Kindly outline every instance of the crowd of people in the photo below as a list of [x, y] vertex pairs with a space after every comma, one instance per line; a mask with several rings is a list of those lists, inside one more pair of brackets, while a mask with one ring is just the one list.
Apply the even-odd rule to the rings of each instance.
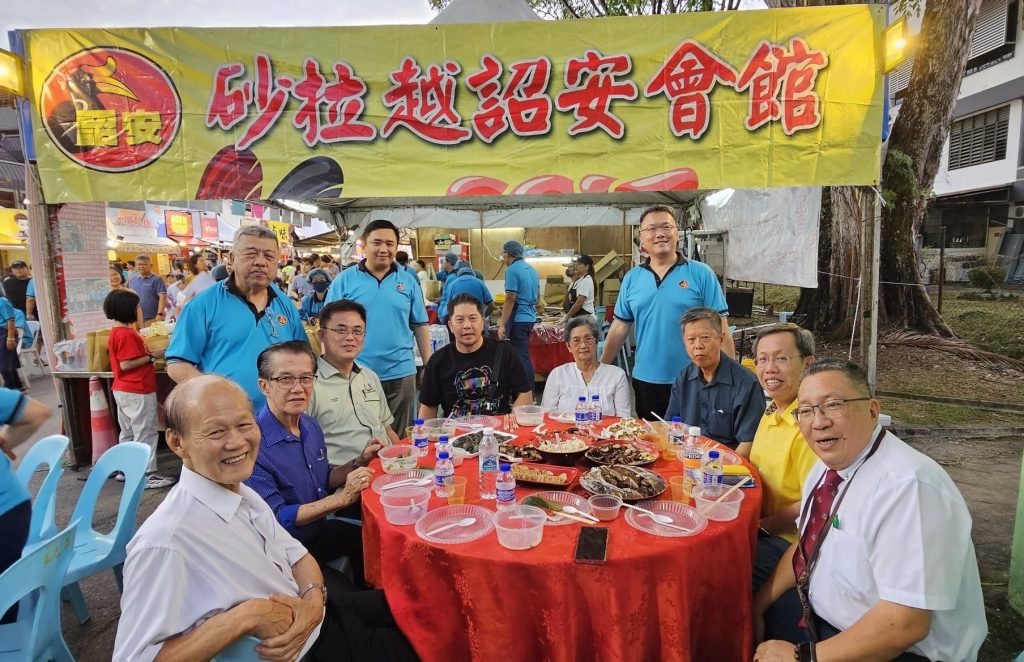
[[[220, 283], [214, 279], [182, 304], [165, 358], [176, 387], [165, 403], [168, 446], [184, 463], [180, 481], [130, 543], [114, 659], [207, 659], [243, 636], [255, 637], [262, 658], [288, 661], [308, 652], [313, 660], [415, 659], [412, 648], [396, 625], [383, 593], [363, 584], [359, 499], [373, 478], [368, 465], [381, 447], [398, 442], [413, 418], [505, 413], [537, 399], [528, 343], [540, 296], [537, 272], [524, 260], [522, 243], [504, 243], [505, 300], [500, 312], [471, 266], [453, 254], [443, 259], [440, 319], [446, 322], [453, 341], [432, 353], [420, 269], [398, 259], [399, 232], [391, 222], [377, 219], [364, 228], [365, 260], [347, 270], [321, 258], [279, 268], [277, 235], [258, 225], [238, 230]], [[549, 373], [540, 402], [549, 410], [570, 411], [578, 396], [600, 395], [606, 415], [679, 418], [747, 458], [758, 469], [764, 494], [752, 580], [757, 662], [801, 660], [975, 660], [987, 630], [969, 512], [957, 489], [942, 467], [879, 426], [879, 406], [861, 369], [853, 363], [816, 359], [813, 334], [793, 323], [761, 329], [753, 346], [753, 372], [736, 361], [723, 290], [711, 269], [678, 251], [679, 229], [671, 207], [654, 206], [640, 216], [640, 239], [648, 258], [627, 273], [606, 334], [594, 316], [593, 261], [584, 255], [574, 262], [563, 337], [573, 361]], [[110, 315], [117, 323], [117, 376], [131, 384], [148, 380], [153, 356], [123, 329], [164, 316], [166, 287], [139, 258], [131, 279], [111, 273]], [[148, 435], [148, 423], [133, 416], [149, 399], [115, 386], [115, 400], [127, 410], [121, 425]], [[632, 330], [636, 337], [636, 361], [631, 380], [614, 360]], [[314, 321], [320, 354], [311, 350], [304, 321]], [[493, 311], [498, 323], [491, 334], [486, 327]], [[425, 365], [418, 376], [414, 346]], [[290, 282], [275, 285], [281, 271]]]

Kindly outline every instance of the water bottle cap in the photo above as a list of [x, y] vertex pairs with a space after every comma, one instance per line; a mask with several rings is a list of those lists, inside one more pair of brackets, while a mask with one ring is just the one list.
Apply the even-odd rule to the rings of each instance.
[[424, 420], [422, 419], [415, 419], [414, 421], [415, 425], [420, 426], [424, 424]]
[[587, 401], [586, 400], [586, 397], [584, 396], [579, 396], [578, 401], [583, 402]]
[[701, 432], [700, 433], [700, 428], [695, 426], [691, 426], [689, 429], [689, 434], [695, 436], [700, 436]]
[[449, 458], [449, 453], [445, 451], [442, 451], [438, 456], [440, 460], [450, 459]]
[[500, 470], [503, 472], [509, 472], [511, 467], [511, 465], [506, 463], [504, 463], [500, 465]]
[[595, 394], [591, 396], [592, 401], [593, 400], [597, 400], [599, 399], [599, 395], [597, 394]]
[[708, 454], [709, 459], [718, 459], [720, 455], [718, 451], [716, 450], [710, 450]]
[[672, 420], [674, 424], [675, 423], [681, 423], [681, 419], [682, 420], [680, 416], [673, 416]]
[[495, 430], [491, 427], [484, 427], [483, 430], [484, 435], [493, 435]]
[[438, 443], [448, 443], [449, 439], [447, 435], [441, 435], [440, 437], [439, 435]]

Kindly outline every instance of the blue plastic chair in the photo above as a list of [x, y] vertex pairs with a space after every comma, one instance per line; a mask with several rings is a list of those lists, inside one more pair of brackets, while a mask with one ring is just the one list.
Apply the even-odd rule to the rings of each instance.
[[260, 659], [254, 648], [261, 642], [258, 638], [247, 635], [238, 639], [225, 649], [212, 658], [211, 662], [259, 662]]
[[[137, 442], [121, 442], [107, 450], [94, 465], [79, 499], [71, 519], [81, 521], [75, 537], [74, 557], [64, 579], [66, 597], [71, 601], [80, 624], [88, 621], [90, 615], [78, 582], [82, 579], [109, 568], [113, 570], [119, 591], [123, 590], [122, 568], [126, 557], [126, 546], [135, 533], [137, 508], [145, 482], [145, 471], [152, 451], [148, 445]], [[116, 521], [112, 530], [106, 534], [97, 533], [92, 524], [96, 502], [101, 489], [111, 475], [117, 471], [123, 472], [125, 479]]]
[[60, 591], [64, 576], [73, 556], [72, 544], [77, 526], [76, 520], [67, 529], [37, 546], [34, 551], [20, 559], [0, 576], [0, 615], [16, 603], [20, 603], [16, 622], [0, 626], [0, 662], [31, 662], [53, 660], [60, 662], [73, 662], [73, 658], [63, 638], [60, 623]]
[[33, 501], [31, 523], [25, 549], [30, 549], [42, 541], [54, 537], [58, 532], [55, 520], [56, 493], [59, 481], [63, 472], [62, 457], [68, 446], [69, 438], [59, 435], [52, 435], [36, 442], [22, 460], [16, 472], [17, 480], [27, 488], [32, 477], [41, 465], [46, 464], [49, 469]]

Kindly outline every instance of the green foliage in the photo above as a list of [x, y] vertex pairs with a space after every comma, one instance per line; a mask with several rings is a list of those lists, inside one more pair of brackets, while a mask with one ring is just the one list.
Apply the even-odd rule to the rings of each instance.
[[976, 267], [972, 269], [968, 272], [969, 281], [976, 287], [984, 289], [987, 292], [991, 292], [992, 288], [1004, 282], [1006, 277], [1006, 270], [996, 265], [990, 264]]
[[901, 201], [913, 200], [920, 196], [922, 192], [918, 185], [916, 174], [911, 157], [898, 149], [890, 148], [887, 153], [883, 173], [884, 186], [882, 190], [882, 196], [887, 206]]

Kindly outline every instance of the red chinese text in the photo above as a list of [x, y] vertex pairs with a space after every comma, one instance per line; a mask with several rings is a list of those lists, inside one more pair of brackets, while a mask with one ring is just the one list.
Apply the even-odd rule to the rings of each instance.
[[790, 41], [788, 48], [762, 41], [748, 60], [737, 82], [736, 90], [749, 91], [748, 113], [744, 123], [748, 130], [754, 130], [773, 120], [781, 120], [783, 131], [786, 135], [793, 135], [796, 131], [816, 127], [821, 121], [819, 96], [813, 90], [818, 72], [827, 66], [828, 58], [824, 52], [810, 50], [805, 40], [797, 38]]
[[433, 64], [422, 71], [415, 59], [407, 56], [403, 60], [399, 69], [390, 73], [389, 77], [393, 84], [383, 95], [383, 102], [391, 111], [380, 132], [381, 137], [389, 137], [398, 126], [404, 126], [418, 136], [434, 144], [451, 145], [460, 143], [471, 138], [473, 132], [461, 125], [462, 119], [455, 107], [456, 91], [456, 75], [461, 72], [460, 64], [450, 60], [441, 65]]
[[698, 140], [707, 130], [709, 123], [709, 93], [718, 82], [735, 88], [737, 73], [732, 67], [695, 41], [687, 40], [680, 44], [649, 81], [645, 89], [645, 96], [649, 97], [664, 93], [671, 101], [670, 126], [677, 138], [686, 135]]
[[509, 81], [503, 88], [501, 83], [503, 68], [502, 63], [494, 55], [487, 53], [481, 59], [482, 69], [466, 78], [466, 86], [479, 97], [478, 110], [471, 116], [471, 123], [476, 134], [488, 144], [510, 128], [518, 136], [535, 136], [548, 134], [552, 126], [551, 119], [553, 104], [547, 93], [552, 67], [550, 60], [545, 57], [515, 62], [509, 65]]
[[567, 62], [564, 76], [566, 89], [556, 97], [556, 105], [559, 111], [573, 111], [576, 121], [568, 130], [569, 135], [573, 136], [601, 128], [611, 136], [619, 139], [625, 134], [625, 127], [622, 121], [611, 112], [611, 105], [614, 100], [635, 100], [639, 93], [636, 85], [632, 80], [619, 81], [619, 77], [628, 75], [633, 67], [629, 54], [614, 55], [605, 57], [593, 50], [587, 50], [582, 59], [570, 58]]

